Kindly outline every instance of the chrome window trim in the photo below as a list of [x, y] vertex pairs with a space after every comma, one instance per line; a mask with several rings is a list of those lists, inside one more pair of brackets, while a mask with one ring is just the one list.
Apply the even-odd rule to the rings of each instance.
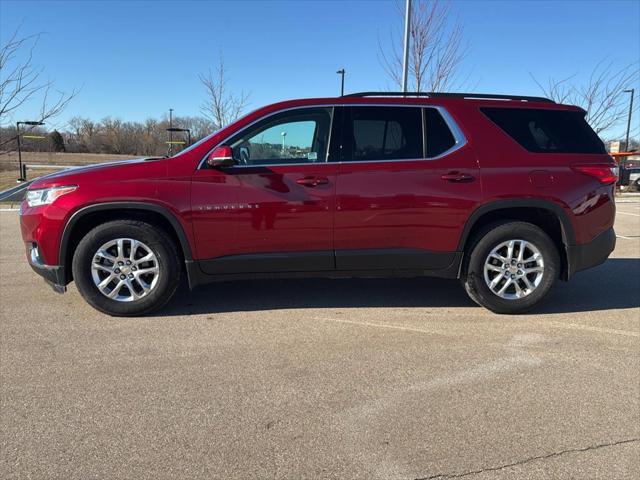
[[[428, 105], [411, 103], [409, 104], [386, 104], [382, 103], [350, 104], [337, 104], [306, 105], [288, 108], [272, 112], [255, 120], [236, 132], [233, 133], [218, 143], [206, 153], [195, 170], [199, 170], [204, 167], [207, 156], [217, 147], [223, 145], [231, 138], [243, 132], [259, 122], [275, 115], [294, 110], [316, 108], [331, 108], [331, 118], [330, 127], [332, 127], [335, 111], [335, 107], [357, 107], [361, 106], [366, 107], [415, 107], [423, 109], [430, 108], [438, 110], [453, 135], [455, 142], [452, 147], [439, 155], [434, 157], [381, 160], [355, 161], [340, 161], [328, 162], [329, 149], [332, 139], [331, 135], [332, 131], [329, 131], [329, 140], [327, 148], [327, 154], [324, 162], [312, 162], [290, 163], [255, 165], [236, 165], [227, 168], [239, 169], [246, 168], [293, 166], [313, 166], [341, 164], [357, 164], [403, 162], [412, 161], [430, 161], [440, 159], [456, 151], [465, 146], [468, 142], [462, 131], [457, 124], [446, 108], [440, 105]], [[423, 136], [426, 136], [423, 121]], [[426, 137], [423, 144], [426, 149]]]
[[448, 155], [463, 147], [467, 144], [467, 140], [460, 128], [448, 111], [443, 106], [423, 107], [426, 108], [436, 108], [444, 119], [454, 138], [454, 145], [443, 153], [434, 157], [429, 157], [425, 160], [436, 160]]
[[331, 117], [329, 127], [328, 136], [328, 140], [326, 148], [325, 158], [324, 163], [329, 163], [329, 160], [328, 160], [330, 152], [333, 134], [332, 136], [333, 128], [333, 126], [335, 114], [335, 106], [331, 106]]

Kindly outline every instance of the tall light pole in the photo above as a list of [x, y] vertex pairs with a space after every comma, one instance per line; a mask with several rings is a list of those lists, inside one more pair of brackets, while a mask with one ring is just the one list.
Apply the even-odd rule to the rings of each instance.
[[19, 173], [18, 182], [26, 181], [26, 170], [22, 164], [21, 153], [20, 131], [19, 127], [21, 124], [24, 125], [37, 126], [44, 125], [44, 122], [36, 121], [17, 121], [16, 124], [16, 135], [17, 145], [19, 160]]
[[405, 20], [404, 39], [403, 65], [402, 84], [402, 91], [407, 93], [408, 75], [409, 51], [410, 34], [411, 16], [411, 0], [406, 0]]
[[284, 130], [282, 133], [281, 131], [282, 141], [282, 150], [284, 153], [285, 149], [285, 139], [287, 134]]
[[173, 110], [171, 107], [169, 110], [169, 129], [167, 129], [169, 132], [169, 142], [168, 155], [166, 156], [172, 156], [173, 145], [172, 141], [172, 127], [173, 129], [172, 122], [172, 114]]
[[335, 72], [340, 75], [341, 75], [341, 95], [339, 96], [344, 96], [344, 83], [345, 69], [343, 68]]
[[630, 129], [632, 114], [634, 95], [635, 89], [633, 88], [628, 90], [624, 90], [624, 93], [631, 93], [630, 99], [630, 103], [628, 117], [625, 146], [625, 151], [629, 152], [629, 141]]

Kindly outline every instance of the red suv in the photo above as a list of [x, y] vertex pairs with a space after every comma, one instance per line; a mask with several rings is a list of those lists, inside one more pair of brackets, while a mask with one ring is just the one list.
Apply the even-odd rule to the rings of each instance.
[[432, 276], [460, 279], [472, 300], [500, 314], [523, 312], [541, 301], [557, 278], [568, 280], [575, 272], [604, 262], [614, 248], [614, 187], [617, 171], [600, 140], [586, 122], [584, 110], [537, 97], [448, 93], [408, 94], [367, 92], [335, 98], [294, 100], [263, 107], [169, 158], [152, 158], [90, 166], [44, 177], [32, 183], [20, 210], [22, 232], [30, 265], [61, 293], [72, 280], [85, 300], [104, 313], [127, 316], [145, 314], [167, 303], [185, 275], [191, 288], [211, 281], [280, 276]]

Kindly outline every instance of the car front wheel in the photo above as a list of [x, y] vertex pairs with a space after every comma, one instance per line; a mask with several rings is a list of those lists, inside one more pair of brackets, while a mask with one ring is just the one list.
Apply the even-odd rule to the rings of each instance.
[[175, 245], [164, 231], [145, 222], [130, 220], [119, 220], [105, 223], [91, 230], [79, 243], [74, 254], [72, 267], [74, 279], [80, 293], [87, 302], [100, 311], [115, 316], [133, 316], [146, 314], [163, 306], [172, 297], [180, 281], [180, 268]]
[[550, 237], [540, 228], [530, 223], [513, 221], [490, 225], [475, 237], [466, 255], [462, 281], [466, 291], [475, 302], [497, 313], [506, 313], [511, 314], [524, 312], [532, 308], [546, 296], [559, 274], [560, 261], [557, 249]]

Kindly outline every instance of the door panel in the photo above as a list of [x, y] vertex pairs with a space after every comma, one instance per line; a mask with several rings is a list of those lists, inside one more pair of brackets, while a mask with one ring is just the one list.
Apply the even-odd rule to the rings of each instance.
[[238, 224], [242, 207], [240, 203], [240, 192], [241, 184], [236, 177], [216, 169], [198, 169], [192, 178], [191, 188], [192, 221], [197, 255], [197, 259], [205, 259], [240, 253], [237, 237]]
[[334, 268], [332, 231], [337, 163], [327, 163], [333, 108], [310, 107], [282, 111], [269, 116], [235, 135], [226, 142], [233, 152], [234, 166], [217, 168], [228, 178], [232, 179], [236, 186], [237, 204], [235, 211], [226, 215], [235, 221], [235, 245], [227, 250], [235, 252], [233, 257], [217, 258], [202, 265], [207, 273], [253, 273], [316, 270], [330, 270]]
[[[366, 255], [366, 250], [371, 250], [370, 266], [374, 268], [381, 263], [373, 249], [410, 249], [412, 255], [421, 251], [425, 254], [421, 264], [433, 264], [435, 268], [441, 268], [440, 262], [430, 256], [428, 252], [452, 252], [456, 250], [460, 233], [468, 216], [479, 200], [481, 193], [480, 179], [476, 159], [470, 148], [463, 147], [436, 159], [398, 159], [375, 161], [368, 157], [366, 161], [354, 161], [353, 147], [347, 146], [339, 171], [336, 189], [336, 204], [334, 241], [337, 269], [348, 269], [353, 267], [349, 256], [341, 254], [341, 250], [360, 250], [360, 265], [364, 264], [362, 255]], [[347, 137], [353, 134], [348, 125], [345, 130]], [[383, 149], [383, 155], [389, 155], [389, 149]], [[406, 262], [398, 262], [399, 269]]]
[[240, 197], [247, 208], [241, 211], [238, 234], [238, 242], [241, 250], [247, 253], [253, 253], [317, 251], [332, 251], [332, 219], [334, 208], [334, 196], [336, 176], [336, 165], [324, 163], [316, 165], [258, 167], [246, 169], [238, 169], [237, 177], [241, 183]]
[[480, 192], [480, 182], [454, 182], [443, 180], [442, 176], [456, 170], [465, 171], [478, 178], [478, 172], [473, 155], [467, 149], [438, 160], [420, 160], [396, 162], [366, 163], [342, 163], [336, 190], [335, 249], [374, 248], [418, 248], [436, 251], [455, 251], [459, 234], [468, 216], [479, 200]]

